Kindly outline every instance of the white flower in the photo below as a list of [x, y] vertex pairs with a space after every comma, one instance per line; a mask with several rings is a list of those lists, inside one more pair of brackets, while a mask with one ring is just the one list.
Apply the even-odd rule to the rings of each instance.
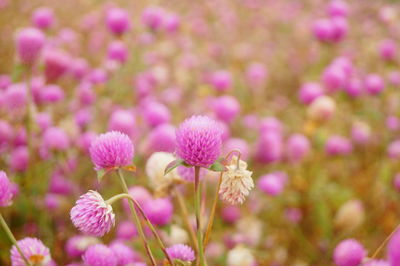
[[170, 230], [169, 239], [169, 243], [170, 245], [186, 243], [190, 240], [189, 239], [187, 232], [182, 228], [177, 225], [172, 225]]
[[252, 172], [247, 170], [247, 163], [239, 159], [239, 164], [237, 163], [238, 157], [233, 157], [232, 161], [227, 167], [227, 171], [223, 173], [221, 186], [219, 192], [223, 200], [224, 200], [232, 204], [242, 204], [247, 196], [249, 195], [250, 190], [254, 187], [254, 183], [252, 177]]
[[167, 165], [176, 159], [171, 153], [163, 152], [154, 152], [147, 161], [145, 170], [151, 184], [154, 188], [154, 190], [158, 192], [162, 192], [175, 182], [182, 181], [178, 174], [176, 169], [172, 170], [172, 171], [165, 175], [164, 174], [165, 169]]
[[227, 259], [227, 265], [230, 266], [251, 266], [253, 265], [255, 261], [254, 257], [250, 251], [250, 250], [244, 247], [239, 245], [240, 246], [237, 246], [233, 249], [228, 252]]

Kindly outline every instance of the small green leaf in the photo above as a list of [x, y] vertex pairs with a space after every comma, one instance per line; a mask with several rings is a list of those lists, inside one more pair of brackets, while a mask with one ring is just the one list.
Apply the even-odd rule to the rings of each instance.
[[215, 163], [211, 165], [208, 169], [212, 171], [218, 172], [222, 172], [227, 171], [227, 170], [226, 166], [222, 163], [218, 161], [215, 162]]
[[184, 160], [182, 159], [178, 159], [176, 160], [175, 160], [168, 164], [166, 168], [165, 167], [164, 175], [168, 174], [170, 172], [176, 168], [181, 165], [184, 165]]

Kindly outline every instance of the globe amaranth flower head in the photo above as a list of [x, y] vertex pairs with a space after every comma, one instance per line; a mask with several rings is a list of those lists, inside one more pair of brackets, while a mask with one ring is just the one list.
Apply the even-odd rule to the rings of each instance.
[[387, 254], [388, 260], [392, 266], [400, 266], [400, 251], [399, 247], [400, 243], [400, 230], [397, 230], [393, 236], [391, 238], [388, 244], [387, 250]]
[[105, 245], [101, 244], [96, 244], [88, 248], [82, 257], [84, 264], [90, 266], [116, 266], [118, 262], [117, 258], [114, 254], [114, 253], [110, 248]]
[[90, 148], [90, 152], [91, 158], [96, 170], [100, 170], [105, 168], [122, 167], [131, 164], [134, 154], [134, 148], [132, 142], [128, 136], [120, 132], [114, 131], [99, 135], [92, 143]]
[[336, 247], [334, 251], [334, 261], [337, 266], [355, 266], [360, 265], [362, 261], [367, 254], [367, 253], [362, 245], [357, 241], [353, 239], [348, 239], [341, 241]]
[[175, 245], [168, 247], [166, 250], [168, 254], [173, 260], [175, 259], [180, 260], [186, 262], [190, 262], [195, 260], [195, 256], [194, 252], [192, 248], [186, 245], [182, 244], [175, 244]]
[[193, 116], [184, 121], [179, 127], [176, 132], [176, 150], [178, 157], [182, 158], [187, 163], [193, 166], [208, 167], [215, 162], [221, 152], [222, 141], [221, 137], [222, 133], [222, 129], [216, 121], [206, 116]]
[[100, 237], [110, 231], [115, 224], [115, 215], [111, 206], [111, 205], [104, 201], [102, 197], [98, 192], [90, 190], [90, 191], [83, 195], [77, 200], [76, 205], [72, 208], [70, 213], [71, 219], [74, 225], [83, 233], [91, 235]]
[[254, 187], [254, 183], [252, 177], [251, 179], [252, 172], [247, 170], [247, 163], [241, 160], [234, 156], [231, 161], [231, 162], [227, 167], [228, 170], [223, 174], [222, 179], [221, 185], [219, 193], [223, 199], [231, 204], [242, 204], [247, 196], [249, 195], [250, 190]]
[[10, 206], [13, 196], [12, 188], [12, 184], [9, 180], [5, 172], [4, 171], [0, 171], [0, 207]]
[[[26, 258], [31, 264], [36, 265], [49, 266], [51, 263], [51, 258], [49, 249], [42, 243], [42, 241], [36, 238], [28, 238], [30, 237], [17, 241], [18, 245], [22, 252]], [[11, 249], [11, 258], [12, 266], [26, 266], [25, 262], [14, 244]]]

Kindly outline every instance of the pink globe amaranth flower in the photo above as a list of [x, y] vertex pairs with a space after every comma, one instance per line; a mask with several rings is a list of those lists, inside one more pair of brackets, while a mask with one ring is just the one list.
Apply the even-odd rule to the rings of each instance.
[[126, 245], [121, 242], [115, 242], [111, 244], [109, 248], [113, 251], [114, 254], [117, 259], [117, 265], [128, 265], [136, 261], [138, 256], [130, 247]]
[[362, 265], [365, 266], [394, 266], [390, 264], [389, 263], [389, 262], [382, 260], [368, 260], [367, 262]]
[[392, 85], [397, 87], [400, 86], [400, 71], [393, 71], [389, 73], [389, 77], [388, 78], [390, 82]]
[[98, 192], [94, 191], [89, 191], [78, 199], [75, 206], [71, 210], [70, 214], [73, 224], [82, 232], [86, 234], [100, 237], [109, 232], [115, 224], [115, 215], [112, 208], [108, 203], [104, 201], [102, 197]]
[[50, 180], [49, 188], [49, 192], [56, 194], [65, 195], [71, 195], [75, 188], [75, 184], [69, 179], [65, 178], [62, 174], [58, 173], [53, 173]]
[[96, 95], [94, 91], [93, 92], [92, 84], [88, 82], [83, 82], [76, 88], [76, 92], [77, 96], [76, 97], [79, 102], [82, 106], [86, 106], [90, 105], [94, 103], [96, 99]]
[[164, 23], [164, 19], [166, 18], [166, 13], [164, 9], [160, 7], [156, 6], [152, 6], [145, 8], [142, 14], [141, 19], [142, 23], [148, 27], [152, 30], [160, 30]]
[[82, 259], [85, 264], [85, 265], [92, 266], [117, 266], [118, 264], [118, 260], [113, 251], [108, 247], [102, 244], [96, 244], [94, 245], [89, 247], [86, 251], [82, 257]]
[[144, 107], [143, 106], [142, 114], [145, 121], [150, 127], [155, 127], [162, 124], [170, 122], [171, 118], [170, 110], [164, 105], [160, 103], [152, 101], [147, 103], [146, 103]]
[[391, 131], [395, 131], [399, 129], [400, 127], [400, 119], [397, 117], [392, 115], [387, 117], [385, 123], [387, 128]]
[[46, 112], [36, 113], [36, 122], [42, 132], [48, 129], [53, 123], [51, 114]]
[[180, 18], [177, 14], [169, 13], [164, 16], [163, 23], [163, 28], [169, 33], [175, 33], [180, 28], [180, 24], [181, 24]]
[[1, 150], [7, 147], [11, 143], [13, 136], [13, 129], [10, 124], [6, 121], [2, 120], [0, 120], [0, 150]]
[[125, 44], [121, 41], [114, 41], [110, 43], [108, 47], [107, 55], [109, 59], [117, 61], [121, 63], [125, 63], [128, 58], [129, 55], [128, 50]]
[[55, 209], [59, 208], [61, 199], [60, 200], [60, 196], [55, 194], [49, 193], [47, 193], [44, 198], [44, 204], [45, 208], [46, 208], [51, 211], [51, 210], [55, 210]]
[[35, 10], [32, 16], [32, 21], [35, 26], [41, 29], [47, 29], [51, 27], [54, 23], [55, 20], [53, 10], [49, 8], [45, 7], [42, 7]]
[[19, 129], [15, 132], [12, 144], [14, 147], [21, 146], [27, 146], [27, 135], [26, 128], [24, 127]]
[[344, 90], [350, 97], [355, 98], [356, 98], [362, 94], [364, 89], [364, 85], [362, 81], [360, 79], [356, 78], [352, 78], [346, 82], [344, 86]]
[[41, 102], [46, 103], [54, 103], [59, 102], [63, 100], [65, 96], [64, 95], [64, 91], [57, 85], [49, 85], [44, 87], [40, 94]]
[[371, 130], [368, 124], [361, 122], [357, 122], [352, 126], [351, 135], [351, 137], [354, 143], [362, 145], [363, 144], [367, 144], [371, 137]]
[[334, 26], [331, 20], [329, 19], [320, 19], [315, 21], [312, 27], [312, 30], [314, 35], [317, 40], [324, 42], [329, 42], [333, 41], [334, 35]]
[[72, 75], [75, 79], [79, 81], [83, 79], [87, 74], [89, 71], [89, 65], [85, 58], [78, 58], [76, 59], [74, 59], [71, 63], [70, 70]]
[[9, 164], [12, 171], [17, 172], [23, 172], [27, 170], [29, 159], [29, 155], [28, 148], [25, 146], [19, 146], [14, 149], [11, 154]]
[[49, 127], [43, 134], [42, 141], [43, 148], [50, 150], [62, 151], [67, 149], [70, 145], [70, 141], [68, 136], [64, 130], [60, 128], [56, 127]]
[[5, 105], [9, 110], [13, 110], [25, 108], [27, 101], [27, 89], [26, 85], [19, 83], [11, 85], [10, 85], [3, 95], [5, 101]]
[[334, 17], [333, 19], [332, 17], [333, 33], [333, 40], [334, 42], [338, 42], [342, 41], [347, 34], [348, 30], [348, 24], [346, 19], [342, 17]]
[[227, 90], [231, 89], [233, 81], [232, 82], [232, 77], [230, 72], [225, 70], [220, 70], [211, 74], [210, 79], [210, 84], [214, 87], [216, 91], [223, 92], [227, 91]]
[[335, 136], [330, 136], [325, 145], [325, 152], [329, 155], [334, 155], [332, 156], [339, 155], [347, 155], [351, 153], [353, 149], [352, 144], [348, 139], [341, 136]]
[[90, 108], [82, 108], [84, 109], [77, 110], [74, 116], [74, 118], [75, 122], [80, 129], [85, 129], [90, 123], [93, 119], [92, 113]]
[[144, 205], [143, 204], [143, 209], [145, 213], [151, 222], [156, 225], [161, 226], [167, 225], [171, 221], [174, 209], [170, 199], [168, 198], [159, 198], [155, 199], [146, 201]]
[[364, 258], [367, 254], [367, 253], [362, 245], [357, 241], [353, 239], [347, 239], [342, 241], [336, 246], [336, 247], [333, 255], [335, 264], [338, 266], [359, 266]]
[[45, 51], [44, 56], [44, 61], [45, 69], [44, 69], [46, 80], [51, 83], [57, 80], [67, 73], [71, 65], [72, 59], [70, 55], [62, 51], [54, 49], [50, 49]]
[[16, 48], [18, 56], [22, 63], [27, 64], [33, 64], [40, 56], [44, 45], [46, 40], [44, 34], [40, 30], [33, 28], [24, 28], [17, 33], [16, 40]]
[[192, 248], [186, 245], [182, 244], [175, 244], [175, 245], [168, 247], [166, 250], [168, 254], [173, 260], [176, 259], [186, 262], [190, 262], [195, 260], [195, 254]]
[[314, 100], [320, 96], [322, 96], [324, 93], [323, 89], [319, 83], [313, 82], [309, 82], [302, 85], [299, 91], [298, 97], [301, 102], [305, 104], [309, 104], [314, 101]]
[[90, 150], [91, 159], [95, 166], [95, 170], [110, 168], [127, 166], [131, 164], [134, 154], [134, 148], [132, 142], [128, 136], [120, 132], [115, 131], [111, 131], [100, 135], [93, 141]]
[[159, 152], [159, 151], [172, 153], [174, 152], [176, 148], [175, 141], [175, 134], [176, 128], [173, 126], [169, 124], [163, 124], [156, 127], [150, 131], [146, 140], [146, 150], [150, 153]]
[[325, 86], [329, 92], [333, 92], [342, 89], [344, 86], [346, 77], [344, 72], [343, 69], [337, 66], [329, 66], [329, 67], [325, 69], [324, 74], [323, 72], [322, 80]]
[[246, 74], [247, 83], [251, 86], [261, 86], [265, 85], [268, 76], [268, 72], [266, 67], [261, 63], [252, 63], [247, 67], [246, 71], [245, 76]]
[[308, 139], [304, 135], [300, 134], [294, 134], [289, 137], [289, 138], [287, 142], [286, 149], [286, 153], [289, 160], [289, 161], [293, 162], [297, 162], [302, 160], [303, 158], [307, 156], [310, 151], [310, 143]]
[[239, 150], [241, 154], [241, 159], [245, 161], [249, 158], [250, 152], [249, 144], [243, 139], [237, 138], [230, 138], [224, 143], [223, 148], [223, 154], [227, 154], [233, 150]]
[[[51, 258], [49, 249], [43, 244], [41, 240], [34, 238], [27, 237], [17, 242], [19, 247], [26, 258], [31, 264], [36, 265], [51, 266]], [[10, 254], [12, 266], [26, 266], [25, 262], [21, 256], [15, 245], [13, 245], [11, 249], [11, 256]]]
[[104, 84], [108, 81], [109, 77], [109, 75], [106, 70], [101, 68], [96, 68], [98, 69], [93, 69], [88, 75], [88, 81], [92, 83], [93, 84]]
[[134, 113], [130, 110], [115, 110], [111, 115], [110, 119], [108, 123], [108, 130], [111, 131], [118, 131], [123, 133], [131, 137], [132, 137], [136, 136], [137, 130], [136, 120], [135, 117]]
[[206, 116], [192, 116], [184, 121], [179, 127], [176, 132], [176, 143], [177, 147], [176, 152], [179, 158], [183, 159], [188, 165], [203, 167], [207, 168], [216, 161], [221, 153], [222, 141], [221, 137], [223, 133], [219, 124], [215, 121]]
[[81, 235], [77, 235], [68, 239], [68, 240], [65, 246], [65, 250], [70, 257], [78, 257], [82, 256], [89, 246], [99, 243], [99, 240], [96, 238], [91, 236]]
[[271, 132], [272, 133], [265, 133], [260, 135], [256, 144], [255, 159], [261, 163], [273, 163], [281, 160], [283, 153], [284, 149], [282, 140], [282, 136], [280, 134]]
[[112, 33], [116, 35], [120, 35], [123, 34], [129, 30], [131, 25], [130, 24], [129, 15], [124, 9], [120, 8], [112, 8], [107, 11], [106, 16], [106, 22], [107, 26]]
[[345, 17], [347, 16], [349, 12], [349, 8], [347, 3], [345, 1], [339, 0], [332, 0], [329, 4], [327, 8], [327, 12], [330, 16], [334, 17], [338, 16], [341, 17]]
[[281, 172], [275, 172], [268, 174], [264, 175], [258, 180], [257, 187], [262, 191], [268, 195], [272, 196], [276, 196], [280, 195], [283, 191], [284, 188], [287, 181], [287, 177], [285, 173]]
[[387, 149], [387, 153], [390, 158], [395, 159], [400, 159], [400, 140], [397, 140], [390, 143]]
[[391, 238], [388, 244], [387, 249], [387, 257], [389, 262], [391, 266], [400, 266], [400, 248], [399, 250], [400, 242], [400, 230], [397, 230], [396, 232]]
[[371, 95], [376, 95], [380, 93], [384, 90], [385, 86], [383, 79], [378, 75], [376, 74], [369, 74], [365, 79], [365, 88], [367, 92]]
[[137, 230], [135, 226], [132, 222], [128, 221], [121, 221], [117, 226], [116, 232], [117, 238], [121, 240], [125, 240], [129, 241], [138, 236], [138, 234]]
[[0, 207], [3, 207], [8, 206], [11, 204], [13, 196], [12, 188], [12, 184], [9, 180], [5, 172], [4, 171], [0, 171]]
[[381, 43], [379, 45], [379, 53], [382, 58], [383, 59], [387, 61], [391, 61], [395, 59], [396, 55], [397, 49], [395, 41], [394, 41], [390, 39], [388, 39], [381, 41]]
[[221, 216], [222, 218], [226, 223], [233, 224], [241, 218], [241, 213], [240, 208], [239, 208], [235, 206], [225, 206], [222, 210]]
[[215, 115], [218, 119], [226, 123], [230, 123], [231, 122], [237, 117], [240, 112], [241, 107], [239, 102], [235, 97], [231, 96], [220, 96], [222, 97], [215, 98], [212, 103], [212, 108]]

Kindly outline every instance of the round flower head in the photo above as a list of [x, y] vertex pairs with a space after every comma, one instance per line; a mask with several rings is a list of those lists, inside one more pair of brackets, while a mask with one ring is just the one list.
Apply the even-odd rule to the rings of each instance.
[[231, 96], [222, 96], [213, 100], [212, 108], [217, 118], [222, 121], [228, 123], [232, 122], [237, 116], [239, 114], [240, 110], [240, 104], [236, 98]]
[[222, 132], [220, 127], [217, 122], [205, 116], [192, 116], [192, 117], [184, 121], [180, 126], [176, 132], [177, 155], [187, 163], [194, 166], [207, 167], [214, 163], [220, 154], [222, 143], [221, 136]]
[[53, 150], [57, 150], [61, 151], [66, 149], [69, 147], [70, 143], [69, 139], [66, 133], [63, 129], [55, 127], [50, 127], [44, 132], [43, 137], [43, 146], [48, 149]]
[[257, 183], [258, 188], [264, 192], [265, 193], [271, 196], [276, 196], [282, 193], [283, 190], [286, 183], [287, 178], [285, 174], [281, 172], [276, 172], [264, 175], [258, 180], [258, 185]]
[[224, 143], [223, 148], [223, 154], [227, 154], [231, 151], [236, 149], [240, 151], [241, 155], [241, 157], [243, 160], [247, 160], [249, 158], [250, 150], [248, 143], [243, 139], [237, 138], [230, 138]]
[[132, 222], [128, 221], [123, 221], [118, 223], [116, 233], [118, 239], [121, 240], [130, 240], [133, 238], [138, 236], [138, 234], [137, 230], [135, 226]]
[[238, 163], [238, 157], [233, 157], [231, 163], [227, 167], [228, 170], [223, 174], [222, 179], [221, 185], [219, 193], [221, 195], [222, 199], [234, 205], [237, 204], [242, 204], [247, 196], [249, 195], [250, 190], [254, 187], [254, 183], [252, 177], [251, 179], [252, 172], [247, 170], [247, 163], [241, 160], [240, 159]]
[[262, 133], [259, 138], [256, 145], [256, 153], [255, 155], [257, 160], [262, 163], [271, 163], [276, 162], [281, 160], [283, 153], [283, 148], [284, 150], [281, 134], [273, 132], [268, 132], [270, 133]]
[[194, 252], [192, 248], [186, 245], [182, 244], [175, 244], [175, 245], [168, 247], [166, 250], [168, 254], [171, 258], [173, 260], [175, 259], [180, 260], [186, 262], [191, 262], [195, 260], [195, 256]]
[[27, 90], [26, 85], [22, 84], [23, 83], [19, 83], [17, 84], [13, 84], [8, 87], [4, 94], [5, 106], [10, 110], [12, 110], [21, 109], [25, 107], [27, 102]]
[[157, 30], [161, 28], [163, 24], [166, 12], [165, 11], [165, 10], [159, 7], [155, 6], [150, 6], [146, 8], [145, 8], [143, 12], [141, 17], [142, 23], [148, 27], [153, 30]]
[[371, 95], [376, 95], [380, 93], [384, 90], [385, 86], [384, 81], [379, 75], [375, 74], [369, 74], [365, 79], [365, 88], [367, 92]]
[[89, 191], [78, 199], [75, 206], [71, 210], [70, 214], [73, 224], [83, 233], [91, 235], [100, 237], [110, 231], [115, 224], [115, 215], [112, 208], [108, 203], [104, 201], [102, 197], [98, 192], [94, 191]]
[[365, 216], [365, 213], [363, 205], [361, 201], [359, 200], [350, 200], [342, 205], [337, 212], [335, 216], [334, 222], [335, 226], [339, 228], [340, 229], [351, 230], [356, 228], [360, 225], [361, 225], [364, 220]]
[[154, 102], [150, 102], [148, 103], [147, 103], [143, 110], [142, 114], [145, 121], [150, 127], [155, 127], [162, 124], [167, 123], [169, 123], [171, 116], [169, 109], [164, 105], [160, 103]]
[[105, 168], [122, 167], [131, 164], [134, 154], [134, 148], [132, 142], [128, 136], [122, 133], [113, 131], [103, 134], [102, 134], [93, 141], [90, 148], [90, 152], [91, 158], [96, 170], [105, 169]]
[[239, 220], [241, 217], [241, 213], [240, 208], [239, 208], [236, 206], [227, 206], [223, 208], [222, 211], [221, 216], [222, 214], [222, 219], [227, 223], [232, 224]]
[[[51, 264], [51, 258], [49, 249], [37, 238], [25, 238], [17, 242], [19, 247], [26, 258], [31, 264], [35, 265], [50, 266]], [[24, 266], [26, 265], [24, 260], [21, 256], [15, 245], [13, 245], [11, 251], [11, 258], [12, 266]]]
[[168, 198], [156, 198], [158, 199], [150, 200], [146, 201], [143, 207], [144, 211], [152, 223], [159, 226], [163, 226], [167, 224], [171, 221], [173, 213], [173, 206], [170, 199]]
[[92, 266], [115, 266], [119, 263], [118, 262], [117, 258], [112, 250], [106, 246], [102, 244], [96, 244], [94, 245], [89, 247], [84, 254], [82, 258], [85, 265]]
[[302, 103], [306, 104], [310, 104], [312, 102], [317, 98], [323, 95], [324, 93], [323, 89], [319, 83], [311, 82], [310, 82], [302, 85], [299, 91], [298, 96], [298, 97]]
[[391, 131], [395, 131], [399, 129], [400, 127], [400, 119], [398, 117], [391, 115], [387, 117], [385, 123], [387, 128]]
[[362, 81], [358, 78], [351, 78], [351, 79], [347, 81], [344, 87], [344, 90], [350, 97], [355, 98], [359, 96], [363, 93], [364, 85]]
[[54, 24], [54, 14], [52, 9], [46, 7], [42, 7], [35, 10], [32, 17], [32, 21], [35, 26], [41, 29], [46, 29], [50, 27]]
[[341, 136], [334, 135], [334, 136], [329, 137], [325, 145], [325, 152], [330, 155], [347, 155], [351, 153], [353, 148], [351, 141]]
[[124, 63], [128, 58], [128, 50], [125, 44], [121, 41], [113, 41], [115, 42], [111, 42], [108, 47], [108, 58], [112, 60], [119, 61], [117, 62]]
[[150, 152], [168, 152], [173, 153], [175, 150], [175, 134], [176, 128], [173, 126], [169, 124], [162, 124], [152, 129], [148, 136], [146, 140], [146, 149]]
[[229, 71], [221, 70], [213, 73], [210, 78], [210, 82], [213, 87], [218, 91], [223, 92], [230, 89], [232, 85], [232, 77]]
[[289, 137], [289, 138], [287, 142], [287, 156], [290, 162], [297, 162], [302, 160], [309, 153], [310, 149], [310, 143], [308, 139], [304, 135], [298, 134], [294, 134]]
[[45, 76], [47, 81], [52, 82], [56, 81], [57, 80], [67, 73], [72, 62], [72, 59], [70, 55], [62, 51], [54, 49], [50, 49], [45, 51], [44, 56], [45, 70]]
[[11, 154], [9, 163], [11, 170], [15, 171], [16, 172], [23, 172], [27, 169], [29, 160], [29, 155], [28, 148], [25, 146], [20, 146], [15, 148]]
[[108, 27], [111, 32], [117, 35], [120, 35], [124, 33], [129, 30], [130, 26], [129, 15], [126, 11], [120, 8], [113, 8], [109, 10], [108, 11], [106, 15], [106, 23]]
[[229, 251], [227, 255], [227, 266], [251, 266], [255, 264], [255, 259], [253, 255], [250, 250], [240, 245], [239, 245]]
[[264, 82], [266, 81], [268, 76], [268, 72], [266, 68], [262, 63], [257, 63], [255, 62], [246, 67], [246, 77], [247, 81], [250, 86], [261, 86], [266, 83]]
[[43, 33], [39, 30], [34, 28], [25, 28], [18, 32], [16, 38], [16, 48], [19, 58], [23, 63], [28, 64], [33, 64], [39, 57], [41, 53], [43, 47], [45, 43], [45, 37]]
[[342, 16], [347, 16], [349, 12], [349, 8], [347, 3], [345, 1], [339, 0], [332, 0], [329, 4], [327, 9], [327, 13], [331, 16], [333, 17], [337, 16], [341, 17]]
[[0, 171], [0, 207], [2, 207], [10, 205], [13, 196], [12, 189], [12, 185], [4, 171]]
[[381, 57], [385, 60], [390, 61], [395, 59], [396, 55], [396, 42], [390, 39], [386, 39], [381, 42], [379, 46], [379, 52]]
[[400, 242], [400, 230], [397, 230], [397, 231], [392, 237], [389, 242], [387, 249], [387, 255], [389, 262], [391, 266], [400, 266], [400, 248], [399, 250]]
[[132, 137], [135, 136], [137, 127], [136, 125], [136, 121], [135, 116], [133, 112], [129, 110], [115, 110], [111, 115], [110, 119], [108, 123], [108, 130], [113, 131], [118, 131]]
[[151, 155], [146, 164], [146, 173], [152, 185], [157, 192], [162, 192], [175, 182], [180, 181], [181, 179], [177, 172], [176, 168], [164, 176], [164, 172], [167, 165], [176, 159], [172, 154], [164, 152], [156, 152]]
[[348, 239], [340, 242], [336, 247], [334, 251], [334, 261], [337, 266], [359, 266], [364, 258], [367, 254], [365, 250], [361, 244], [357, 241], [353, 239]]
[[336, 104], [334, 100], [331, 97], [327, 96], [320, 96], [312, 102], [307, 111], [309, 118], [319, 121], [325, 121], [330, 119], [333, 115], [336, 109]]

